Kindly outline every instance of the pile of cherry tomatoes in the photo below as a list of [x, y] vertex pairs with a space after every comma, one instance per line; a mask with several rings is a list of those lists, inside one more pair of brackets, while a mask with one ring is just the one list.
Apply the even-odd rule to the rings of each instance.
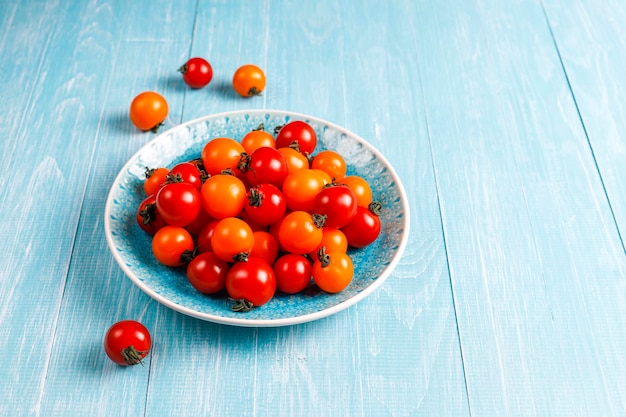
[[317, 137], [313, 128], [305, 121], [292, 121], [276, 128], [275, 135], [264, 130], [262, 125], [244, 135], [240, 141], [226, 137], [213, 138], [205, 144], [198, 158], [167, 167], [147, 168], [143, 185], [146, 196], [137, 209], [137, 222], [142, 229], [152, 236], [152, 251], [156, 259], [165, 266], [185, 269], [188, 280], [195, 289], [205, 294], [215, 294], [225, 290], [234, 311], [246, 311], [265, 304], [279, 291], [288, 294], [300, 293], [313, 283], [328, 293], [339, 293], [351, 283], [355, 270], [349, 252], [349, 248], [361, 248], [374, 242], [381, 232], [380, 205], [373, 201], [371, 188], [363, 177], [347, 174], [347, 163], [337, 151], [323, 150], [316, 153]]

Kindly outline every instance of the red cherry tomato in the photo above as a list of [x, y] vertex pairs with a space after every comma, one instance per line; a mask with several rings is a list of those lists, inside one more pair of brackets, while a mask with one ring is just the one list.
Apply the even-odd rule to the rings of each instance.
[[247, 311], [254, 307], [258, 307], [264, 305], [274, 296], [276, 288], [276, 279], [272, 267], [264, 260], [260, 258], [251, 257], [246, 261], [237, 262], [231, 266], [227, 275], [225, 287], [229, 297], [236, 301], [234, 306], [232, 306], [234, 311]]
[[204, 252], [194, 257], [188, 265], [186, 271], [186, 275], [191, 285], [198, 291], [204, 294], [213, 294], [222, 290], [225, 286], [226, 276], [228, 272], [228, 264], [224, 261], [220, 259], [212, 252]]
[[355, 216], [350, 223], [340, 229], [345, 235], [350, 246], [357, 248], [364, 247], [374, 242], [381, 232], [381, 222], [379, 216], [367, 207], [358, 206], [356, 215]]
[[348, 224], [354, 217], [357, 211], [357, 200], [353, 191], [349, 187], [338, 185], [323, 188], [315, 197], [313, 212], [327, 216], [325, 226], [332, 228], [340, 228]]
[[247, 193], [247, 200], [244, 209], [250, 220], [257, 225], [267, 226], [275, 223], [283, 217], [286, 211], [286, 202], [282, 193], [279, 188], [271, 184], [261, 184], [249, 189]]
[[156, 201], [158, 211], [165, 221], [169, 224], [175, 226], [186, 226], [195, 220], [199, 214], [202, 207], [200, 193], [193, 184], [180, 182], [182, 183], [172, 183], [164, 185], [157, 194]]
[[249, 162], [246, 167], [246, 178], [249, 184], [254, 186], [259, 184], [268, 183], [276, 186], [281, 187], [289, 172], [287, 163], [283, 155], [276, 149], [268, 147], [261, 147], [254, 151], [250, 156]]
[[281, 127], [276, 137], [276, 147], [279, 148], [293, 146], [294, 148], [297, 144], [298, 151], [304, 155], [310, 155], [314, 152], [317, 142], [317, 136], [313, 128], [307, 123], [303, 121], [292, 121]]
[[212, 79], [213, 71], [211, 66], [208, 61], [200, 57], [190, 58], [183, 66], [182, 65], [179, 69], [183, 76], [183, 81], [189, 86], [196, 89], [201, 88], [209, 84]]
[[209, 220], [200, 230], [196, 238], [197, 244], [197, 248], [200, 253], [205, 252], [212, 252], [211, 239], [215, 226], [220, 220]]
[[277, 288], [281, 291], [288, 294], [295, 294], [304, 290], [309, 284], [311, 280], [311, 274], [312, 266], [309, 260], [302, 255], [294, 254], [285, 254], [276, 260], [273, 267], [276, 278]]
[[147, 328], [142, 324], [136, 321], [130, 320], [125, 320], [113, 324], [108, 330], [104, 338], [104, 349], [107, 355], [111, 360], [119, 365], [126, 366], [139, 365], [148, 354], [151, 348], [151, 337]]
[[184, 182], [192, 184], [195, 188], [199, 190], [201, 188], [203, 175], [196, 164], [189, 162], [183, 162], [176, 165], [172, 168], [167, 176], [167, 180], [170, 182]]

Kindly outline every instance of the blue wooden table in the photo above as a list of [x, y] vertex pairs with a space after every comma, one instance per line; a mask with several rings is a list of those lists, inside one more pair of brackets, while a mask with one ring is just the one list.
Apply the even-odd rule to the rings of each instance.
[[[184, 0], [4, 1], [0, 5], [0, 185], [0, 416], [626, 416], [626, 138], [626, 5], [623, 1], [561, 0], [268, 1]], [[365, 300], [329, 318], [289, 327], [245, 328], [210, 323], [180, 314], [154, 301], [127, 279], [107, 248], [103, 226], [106, 195], [119, 170], [136, 151], [155, 136], [132, 127], [127, 111], [132, 98], [143, 90], [159, 91], [171, 106], [165, 128], [209, 114], [242, 109], [282, 109], [326, 119], [359, 134], [385, 155], [404, 182], [411, 209], [411, 234], [403, 259], [383, 285]], [[108, 360], [101, 346], [104, 333], [113, 322], [128, 318], [142, 321], [152, 332], [155, 347], [143, 366], [121, 368]], [[269, 82], [262, 96], [244, 100], [233, 93], [229, 82], [237, 66], [253, 62], [264, 68]], [[204, 90], [189, 90], [176, 70], [190, 56], [204, 56], [214, 65], [214, 81]]]

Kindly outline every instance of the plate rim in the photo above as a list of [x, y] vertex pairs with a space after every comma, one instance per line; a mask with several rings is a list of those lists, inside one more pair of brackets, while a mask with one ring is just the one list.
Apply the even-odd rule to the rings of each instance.
[[[382, 153], [359, 135], [345, 128], [327, 120], [301, 113], [283, 110], [265, 109], [249, 109], [228, 111], [202, 116], [174, 126], [160, 133], [140, 147], [122, 166], [112, 183], [106, 198], [104, 214], [104, 227], [107, 244], [113, 257], [124, 273], [136, 286], [153, 299], [173, 310], [186, 315], [209, 322], [241, 327], [277, 327], [294, 325], [317, 320], [333, 315], [352, 306], [365, 298], [381, 286], [395, 269], [403, 255], [408, 242], [410, 231], [410, 212], [407, 195], [403, 183], [393, 167]], [[191, 125], [197, 124], [206, 120], [245, 115], [258, 115], [268, 114], [272, 116], [287, 116], [294, 119], [311, 121], [330, 128], [354, 138], [376, 156], [384, 164], [397, 187], [404, 213], [402, 220], [404, 231], [396, 252], [383, 272], [364, 289], [346, 300], [327, 308], [318, 311], [297, 316], [272, 319], [256, 319], [234, 318], [199, 312], [176, 303], [158, 293], [138, 278], [125, 263], [116, 248], [111, 227], [111, 213], [115, 187], [126, 174], [128, 170], [145, 151], [152, 146], [177, 130], [181, 130]]]

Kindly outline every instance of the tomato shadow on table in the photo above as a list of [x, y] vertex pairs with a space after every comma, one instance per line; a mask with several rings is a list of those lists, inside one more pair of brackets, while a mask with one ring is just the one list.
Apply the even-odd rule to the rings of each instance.
[[132, 124], [129, 117], [128, 110], [124, 109], [125, 110], [118, 110], [108, 113], [105, 120], [108, 126], [108, 130], [113, 133], [118, 134], [128, 134], [134, 130], [132, 129], [136, 129]]

